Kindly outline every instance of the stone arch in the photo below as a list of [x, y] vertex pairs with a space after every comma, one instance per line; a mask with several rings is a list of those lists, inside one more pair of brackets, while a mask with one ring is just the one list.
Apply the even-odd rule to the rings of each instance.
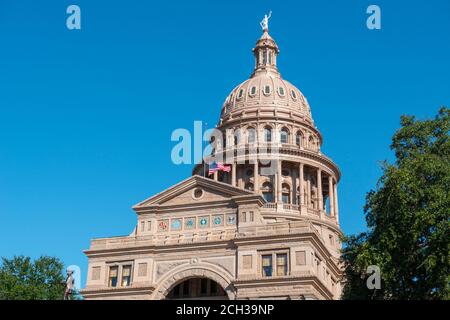
[[230, 300], [235, 300], [235, 290], [232, 284], [232, 278], [226, 270], [213, 265], [202, 263], [195, 263], [197, 264], [184, 265], [179, 268], [175, 268], [167, 275], [162, 279], [161, 279], [159, 284], [156, 288], [153, 297], [154, 300], [163, 300], [176, 285], [181, 282], [191, 278], [208, 278], [218, 283], [224, 290]]

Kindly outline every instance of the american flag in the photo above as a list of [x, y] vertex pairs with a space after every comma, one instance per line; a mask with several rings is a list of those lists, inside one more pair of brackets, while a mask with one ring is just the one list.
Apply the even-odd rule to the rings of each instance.
[[216, 171], [220, 171], [229, 172], [231, 171], [231, 166], [228, 165], [228, 166], [221, 163], [219, 163], [213, 162], [213, 163], [209, 165], [209, 168], [208, 175], [210, 175], [216, 172]]

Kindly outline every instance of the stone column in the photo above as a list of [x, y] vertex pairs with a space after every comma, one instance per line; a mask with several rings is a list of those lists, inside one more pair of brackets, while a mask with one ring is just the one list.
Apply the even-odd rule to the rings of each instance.
[[318, 197], [318, 203], [319, 211], [322, 212], [323, 210], [323, 203], [322, 186], [322, 172], [320, 168], [318, 169], [317, 170], [317, 179]]
[[330, 213], [329, 211], [330, 217], [334, 217], [335, 214], [334, 209], [334, 196], [333, 179], [331, 175], [329, 177], [328, 175], [329, 193], [329, 207]]
[[259, 167], [258, 160], [257, 157], [254, 161], [254, 191], [257, 193], [259, 193]]
[[291, 199], [291, 203], [295, 205], [299, 205], [299, 202], [297, 202], [298, 197], [297, 188], [298, 187], [297, 180], [297, 174], [296, 169], [295, 171], [293, 167], [292, 169], [292, 182]]
[[307, 196], [305, 200], [306, 202], [307, 207], [309, 208], [311, 205], [311, 199], [312, 189], [311, 182], [310, 178], [308, 178], [307, 183]]
[[305, 197], [303, 189], [304, 183], [304, 164], [302, 163], [300, 163], [299, 168], [299, 191], [300, 201], [299, 205], [304, 205], [305, 203], [304, 197]]
[[283, 161], [279, 160], [277, 162], [277, 202], [282, 203], [282, 162]]
[[236, 173], [237, 169], [236, 167], [237, 165], [235, 160], [232, 165], [231, 180], [231, 184], [232, 186], [236, 186]]
[[338, 201], [337, 184], [338, 183], [334, 184], [334, 214], [337, 223], [339, 223], [339, 218]]

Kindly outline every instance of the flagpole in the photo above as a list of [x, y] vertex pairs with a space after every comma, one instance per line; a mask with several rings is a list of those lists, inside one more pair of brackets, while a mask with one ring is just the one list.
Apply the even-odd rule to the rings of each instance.
[[[204, 157], [204, 141], [203, 136], [204, 138], [204, 132], [202, 132], [202, 154], [203, 170], [203, 176], [206, 177], [206, 163]], [[207, 127], [207, 122], [205, 122], [203, 126], [204, 126], [204, 129], [208, 128]]]

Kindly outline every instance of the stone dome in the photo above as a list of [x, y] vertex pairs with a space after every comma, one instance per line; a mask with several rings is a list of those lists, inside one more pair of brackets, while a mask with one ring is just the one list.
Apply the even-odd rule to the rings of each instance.
[[234, 88], [225, 100], [222, 109], [222, 119], [233, 118], [233, 114], [245, 112], [254, 109], [278, 110], [292, 113], [308, 122], [313, 123], [310, 107], [305, 97], [302, 92], [287, 80], [282, 79], [276, 65], [276, 59], [279, 52], [278, 47], [266, 30], [257, 42], [253, 50], [255, 57], [255, 68], [250, 78]]

